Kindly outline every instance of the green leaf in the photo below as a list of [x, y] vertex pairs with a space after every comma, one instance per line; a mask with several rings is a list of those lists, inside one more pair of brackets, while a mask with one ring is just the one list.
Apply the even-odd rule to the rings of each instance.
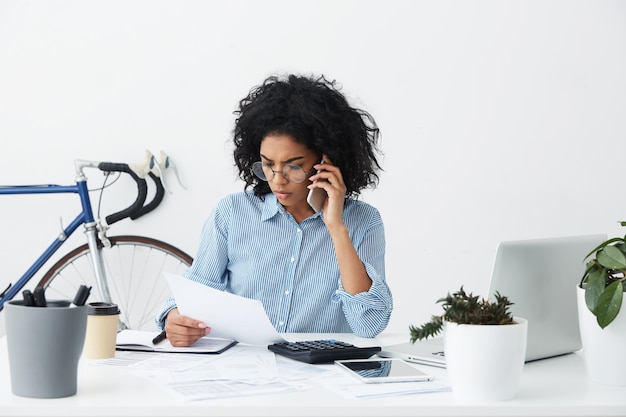
[[599, 268], [589, 274], [589, 276], [586, 281], [585, 301], [587, 306], [592, 313], [596, 314], [596, 308], [600, 294], [604, 291], [605, 287], [605, 281], [606, 269], [602, 268]]
[[607, 268], [612, 269], [622, 269], [626, 268], [626, 255], [617, 248], [613, 246], [606, 246], [605, 248], [597, 253], [597, 257], [598, 263]]
[[581, 288], [585, 288], [585, 285], [591, 273], [598, 269], [604, 269], [598, 264], [596, 259], [593, 259], [588, 262], [587, 262], [586, 266], [585, 271], [582, 277], [579, 285]]
[[623, 238], [615, 237], [603, 242], [587, 254], [584, 258], [584, 260], [588, 258], [599, 250], [613, 243], [618, 242], [622, 242], [622, 243], [626, 242], [626, 235], [625, 238]]
[[422, 340], [436, 335], [442, 331], [443, 327], [443, 318], [440, 316], [432, 316], [430, 322], [426, 323], [419, 327], [411, 325], [409, 326], [410, 332], [410, 342], [413, 343], [418, 340]]
[[604, 328], [610, 324], [615, 318], [619, 312], [622, 302], [624, 289], [621, 281], [617, 281], [610, 284], [600, 295], [596, 308], [596, 313], [597, 321], [601, 328]]

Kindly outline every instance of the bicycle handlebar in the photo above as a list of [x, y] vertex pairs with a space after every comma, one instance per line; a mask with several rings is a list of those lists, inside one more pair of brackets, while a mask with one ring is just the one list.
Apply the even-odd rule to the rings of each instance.
[[[147, 195], [147, 184], [145, 179], [141, 178], [125, 163], [99, 162], [97, 168], [104, 172], [123, 172], [129, 174], [136, 183], [138, 192], [136, 200], [128, 207], [115, 213], [108, 215], [105, 219], [108, 225], [112, 224], [127, 217], [136, 218], [148, 212], [148, 211], [138, 214], [144, 206]], [[153, 207], [155, 208], [158, 203]]]
[[165, 192], [163, 184], [160, 178], [151, 172], [148, 174], [154, 182], [156, 186], [156, 190], [155, 195], [152, 200], [147, 204], [146, 204], [138, 210], [130, 215], [131, 220], [134, 220], [148, 213], [156, 208], [161, 202], [164, 197]]
[[165, 194], [162, 183], [160, 178], [150, 172], [149, 175], [156, 186], [156, 193], [149, 203], [145, 204], [148, 193], [148, 185], [145, 179], [140, 177], [130, 168], [128, 164], [123, 163], [105, 162], [99, 162], [97, 168], [103, 172], [123, 172], [129, 175], [134, 180], [137, 185], [137, 197], [131, 205], [124, 209], [109, 215], [105, 218], [107, 224], [110, 225], [128, 217], [133, 220], [137, 219], [145, 214], [147, 214], [159, 206]]
[[[159, 163], [149, 151], [146, 151], [146, 158], [142, 163], [130, 165], [126, 163], [121, 163], [103, 162], [84, 160], [79, 159], [75, 160], [75, 167], [78, 178], [86, 178], [83, 173], [83, 168], [96, 168], [106, 173], [115, 172], [125, 173], [131, 176], [137, 186], [137, 196], [135, 200], [129, 207], [109, 215], [105, 219], [107, 224], [110, 225], [118, 221], [128, 217], [134, 220], [150, 212], [160, 205], [164, 197], [165, 191], [170, 192], [164, 182], [163, 174], [166, 169], [171, 169], [176, 175], [179, 184], [185, 189], [186, 188], [181, 181], [175, 166], [169, 157], [163, 152], [161, 152], [162, 163]], [[148, 185], [145, 179], [148, 175], [154, 183], [156, 187], [154, 196], [150, 202], [146, 203]]]

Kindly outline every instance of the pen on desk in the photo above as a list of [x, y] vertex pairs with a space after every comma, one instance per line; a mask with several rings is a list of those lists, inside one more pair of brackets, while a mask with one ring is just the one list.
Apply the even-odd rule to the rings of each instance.
[[153, 344], [156, 345], [165, 340], [166, 338], [166, 332], [164, 329], [160, 334], [155, 337], [152, 341]]
[[21, 293], [23, 294], [24, 304], [22, 305], [27, 306], [34, 306], [35, 304], [35, 300], [33, 295], [31, 291], [29, 290], [25, 290]]
[[34, 305], [38, 307], [45, 307], [47, 306], [47, 302], [44, 294], [45, 290], [43, 287], [36, 287], [34, 291]]

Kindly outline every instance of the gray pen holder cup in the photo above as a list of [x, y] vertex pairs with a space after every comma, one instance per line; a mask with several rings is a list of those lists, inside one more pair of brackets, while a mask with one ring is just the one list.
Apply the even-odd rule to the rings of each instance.
[[23, 301], [12, 301], [5, 304], [6, 335], [12, 391], [16, 395], [25, 397], [44, 398], [57, 398], [71, 396], [77, 393], [77, 369], [85, 338], [87, 315], [87, 306], [70, 306], [70, 301], [59, 301], [49, 300], [46, 307], [23, 306]]

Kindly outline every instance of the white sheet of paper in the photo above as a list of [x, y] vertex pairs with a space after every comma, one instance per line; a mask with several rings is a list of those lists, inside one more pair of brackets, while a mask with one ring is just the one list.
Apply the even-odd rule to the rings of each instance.
[[239, 296], [212, 288], [175, 274], [164, 272], [180, 313], [186, 316], [202, 321], [211, 328], [210, 337], [232, 339], [242, 343], [258, 345], [268, 345], [273, 343], [285, 341], [272, 325], [260, 301]]

